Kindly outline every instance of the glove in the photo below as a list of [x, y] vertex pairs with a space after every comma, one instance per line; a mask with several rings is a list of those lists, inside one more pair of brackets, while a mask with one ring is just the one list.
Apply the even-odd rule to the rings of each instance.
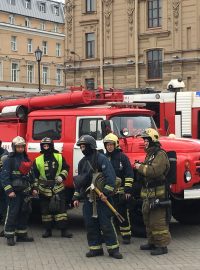
[[140, 163], [135, 163], [134, 165], [135, 169], [137, 169], [138, 170], [141, 165]]
[[61, 176], [57, 176], [55, 179], [57, 183], [61, 184], [63, 181], [62, 177]]

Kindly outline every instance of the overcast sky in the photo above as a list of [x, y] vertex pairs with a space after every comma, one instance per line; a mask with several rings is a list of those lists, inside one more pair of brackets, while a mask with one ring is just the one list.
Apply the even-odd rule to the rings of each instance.
[[55, 1], [64, 3], [65, 0], [53, 0]]

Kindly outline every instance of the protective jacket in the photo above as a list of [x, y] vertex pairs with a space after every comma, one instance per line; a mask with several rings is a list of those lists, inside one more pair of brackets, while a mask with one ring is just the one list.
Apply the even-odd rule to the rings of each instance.
[[24, 153], [21, 154], [17, 153], [11, 153], [5, 161], [3, 165], [1, 175], [1, 179], [2, 185], [6, 193], [7, 194], [8, 194], [14, 191], [13, 186], [14, 181], [18, 179], [23, 179], [24, 182], [26, 187], [23, 191], [25, 193], [29, 192], [30, 191], [33, 184], [33, 176], [30, 171], [28, 174], [24, 175], [20, 172], [20, 167], [23, 162], [29, 162], [28, 156]]
[[138, 170], [138, 171], [143, 177], [142, 182], [143, 180], [143, 187], [141, 193], [141, 197], [144, 198], [154, 198], [152, 197], [164, 198], [165, 196], [166, 189], [165, 185], [166, 177], [168, 171], [170, 167], [169, 161], [167, 156], [165, 152], [164, 151], [160, 149], [159, 145], [155, 144], [155, 146], [153, 146], [147, 149], [147, 155], [144, 162], [141, 165]]
[[119, 190], [120, 193], [130, 193], [132, 192], [133, 182], [134, 177], [133, 170], [131, 166], [130, 162], [127, 156], [119, 149], [115, 149], [112, 153], [107, 152], [106, 155], [110, 161], [113, 167], [117, 177], [121, 178], [122, 181], [121, 186]]
[[88, 156], [83, 157], [79, 163], [78, 166], [78, 174], [81, 175], [85, 175], [85, 180], [87, 183], [86, 182], [83, 188], [81, 188], [75, 189], [74, 197], [73, 200], [80, 199], [80, 192], [83, 193], [90, 185], [92, 181], [92, 175], [95, 171], [102, 172], [105, 179], [105, 184], [103, 189], [103, 193], [108, 196], [111, 195], [114, 189], [116, 176], [113, 168], [108, 159], [102, 154], [96, 151], [94, 151], [94, 153]]
[[35, 180], [34, 187], [39, 190], [39, 193], [43, 195], [48, 197], [52, 197], [54, 193], [55, 194], [60, 192], [65, 189], [64, 188], [64, 184], [62, 183], [57, 183], [55, 179], [57, 176], [61, 176], [63, 180], [65, 180], [68, 174], [69, 169], [69, 165], [66, 162], [64, 158], [61, 154], [54, 150], [54, 152], [48, 155], [43, 154], [36, 158], [33, 165], [33, 168], [35, 176]]

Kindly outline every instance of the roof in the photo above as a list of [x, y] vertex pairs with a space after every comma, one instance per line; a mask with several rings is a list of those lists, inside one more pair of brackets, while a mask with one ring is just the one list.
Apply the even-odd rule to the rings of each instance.
[[[26, 3], [28, 0], [4, 0], [0, 0], [0, 11], [16, 14], [28, 17], [31, 17], [43, 20], [51, 21], [57, 23], [63, 23], [64, 25], [64, 4], [55, 1], [49, 0], [30, 0], [30, 8], [26, 8]], [[45, 12], [40, 11], [40, 7], [41, 3], [45, 5]], [[58, 15], [56, 15], [54, 11], [54, 7], [57, 7], [58, 11]], [[13, 4], [10, 3], [12, 2]]]
[[107, 106], [101, 107], [102, 108], [94, 107], [89, 107], [70, 108], [62, 109], [42, 110], [37, 110], [30, 113], [29, 116], [37, 117], [38, 115], [39, 117], [54, 116], [102, 116], [113, 115], [118, 114], [116, 115], [122, 114], [126, 115], [135, 113], [133, 114], [146, 115], [151, 115], [155, 114], [153, 112], [146, 109], [125, 108], [111, 108]]

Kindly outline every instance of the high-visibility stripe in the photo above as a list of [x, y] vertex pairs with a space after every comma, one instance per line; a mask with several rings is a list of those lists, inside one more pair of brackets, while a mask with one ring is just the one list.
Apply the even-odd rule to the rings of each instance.
[[168, 234], [168, 230], [162, 230], [158, 231], [152, 231], [152, 234], [155, 235]]
[[121, 235], [124, 236], [128, 236], [126, 235], [130, 236], [131, 235], [131, 231], [127, 232], [124, 232], [120, 231]]
[[15, 232], [18, 234], [23, 234], [27, 233], [27, 230], [16, 230]]
[[50, 189], [44, 188], [40, 185], [39, 188], [40, 193], [45, 195], [46, 196], [51, 197], [52, 195], [52, 191]]
[[90, 250], [97, 250], [102, 249], [102, 245], [97, 245], [99, 246], [89, 246]]
[[53, 220], [53, 216], [51, 215], [42, 215], [42, 221], [45, 222], [52, 221]]
[[111, 246], [106, 245], [106, 246], [108, 250], [115, 249], [119, 247], [119, 244], [114, 244], [116, 245], [109, 245]]
[[120, 231], [129, 231], [130, 230], [130, 226], [126, 226], [128, 227], [120, 227]]
[[132, 187], [132, 183], [125, 183], [125, 187]]
[[113, 191], [114, 189], [114, 188], [108, 185], [104, 185], [106, 186], [104, 188], [110, 191]]
[[12, 187], [11, 185], [8, 185], [4, 187], [5, 192], [6, 191], [13, 188]]

